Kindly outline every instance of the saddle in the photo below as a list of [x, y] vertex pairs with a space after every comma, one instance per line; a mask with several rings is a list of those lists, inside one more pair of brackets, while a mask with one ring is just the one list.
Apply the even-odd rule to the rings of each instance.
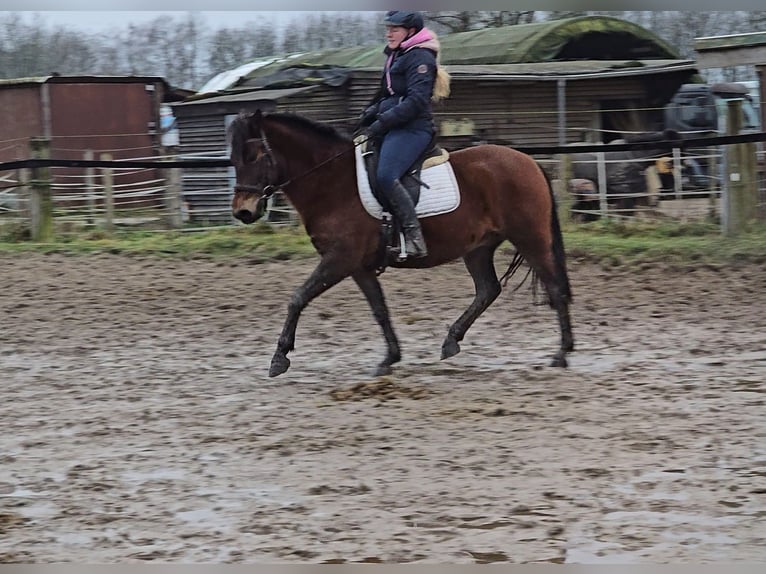
[[[379, 153], [379, 146], [365, 141], [362, 145], [362, 154], [372, 194], [385, 211], [381, 220], [380, 236], [381, 240], [376, 265], [377, 274], [380, 275], [391, 261], [399, 260], [403, 252], [402, 247], [404, 240], [399, 224], [393, 217], [386, 197], [380, 190], [376, 176]], [[417, 206], [420, 196], [421, 187], [431, 188], [420, 177], [422, 170], [447, 162], [449, 158], [449, 152], [436, 144], [436, 135], [434, 135], [426, 149], [410, 167], [399, 180], [412, 198], [413, 205]]]
[[[417, 206], [420, 196], [421, 186], [430, 187], [420, 179], [420, 175], [422, 170], [447, 162], [449, 158], [449, 152], [436, 144], [436, 135], [434, 135], [426, 149], [405, 172], [400, 181], [412, 198], [413, 205]], [[364, 160], [368, 178], [373, 195], [387, 213], [391, 212], [386, 198], [379, 188], [376, 175], [379, 156], [379, 147], [368, 140], [363, 143], [362, 156]]]

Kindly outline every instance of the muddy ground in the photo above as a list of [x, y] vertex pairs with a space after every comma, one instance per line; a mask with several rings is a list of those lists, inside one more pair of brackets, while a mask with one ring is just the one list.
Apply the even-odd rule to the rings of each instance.
[[506, 291], [468, 334], [458, 357], [439, 362], [440, 347], [447, 328], [471, 300], [471, 280], [460, 263], [426, 271], [389, 271], [382, 277], [405, 356], [392, 377], [375, 379], [370, 374], [383, 355], [383, 341], [365, 302], [353, 282], [343, 283], [312, 304], [301, 319], [292, 369], [276, 380], [266, 376], [289, 296], [315, 262], [184, 261], [104, 255], [36, 255], [0, 255], [0, 363], [3, 399], [0, 405], [0, 562], [441, 562], [693, 562], [766, 561], [766, 269], [756, 265], [686, 268], [660, 264], [628, 269], [570, 260], [576, 346], [567, 371], [545, 366], [558, 343], [556, 318], [548, 307], [534, 305], [530, 290]]

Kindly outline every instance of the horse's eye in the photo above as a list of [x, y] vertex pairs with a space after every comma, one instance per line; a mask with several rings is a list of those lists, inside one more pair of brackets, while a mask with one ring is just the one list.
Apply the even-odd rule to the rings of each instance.
[[255, 163], [257, 159], [257, 155], [255, 151], [255, 150], [250, 147], [248, 147], [245, 151], [244, 156], [244, 160], [246, 164], [250, 164]]

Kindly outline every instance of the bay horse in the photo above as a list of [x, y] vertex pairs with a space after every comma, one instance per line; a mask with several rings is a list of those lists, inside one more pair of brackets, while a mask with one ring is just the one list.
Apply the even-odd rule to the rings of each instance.
[[[229, 126], [230, 159], [236, 174], [232, 204], [233, 217], [248, 225], [265, 214], [266, 201], [277, 189], [283, 192], [296, 210], [320, 258], [318, 266], [290, 298], [286, 318], [268, 373], [272, 378], [286, 372], [290, 365], [287, 355], [294, 347], [296, 330], [300, 314], [309, 302], [350, 275], [366, 298], [388, 344], [386, 355], [375, 371], [376, 376], [391, 374], [391, 366], [401, 360], [400, 348], [376, 271], [381, 235], [381, 222], [368, 214], [360, 200], [356, 178], [353, 141], [330, 126], [295, 114], [257, 112], [239, 114]], [[566, 354], [574, 348], [569, 312], [571, 293], [566, 267], [564, 247], [550, 180], [533, 158], [509, 147], [486, 144], [451, 152], [450, 159], [461, 194], [460, 206], [448, 213], [424, 218], [420, 221], [428, 248], [427, 257], [390, 262], [393, 267], [430, 268], [462, 258], [474, 282], [475, 296], [469, 307], [449, 328], [441, 349], [442, 360], [456, 355], [467, 330], [503, 290], [494, 267], [494, 252], [503, 241], [509, 240], [518, 251], [502, 280], [512, 275], [525, 260], [545, 289], [549, 303], [558, 315], [561, 340], [551, 366], [567, 367]]]

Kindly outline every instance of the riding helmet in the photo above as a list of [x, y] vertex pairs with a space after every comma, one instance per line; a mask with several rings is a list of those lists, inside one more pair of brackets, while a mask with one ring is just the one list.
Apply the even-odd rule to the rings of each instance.
[[414, 11], [387, 11], [384, 21], [384, 24], [390, 26], [398, 26], [406, 28], [415, 28], [418, 33], [424, 26], [424, 21], [420, 12]]

